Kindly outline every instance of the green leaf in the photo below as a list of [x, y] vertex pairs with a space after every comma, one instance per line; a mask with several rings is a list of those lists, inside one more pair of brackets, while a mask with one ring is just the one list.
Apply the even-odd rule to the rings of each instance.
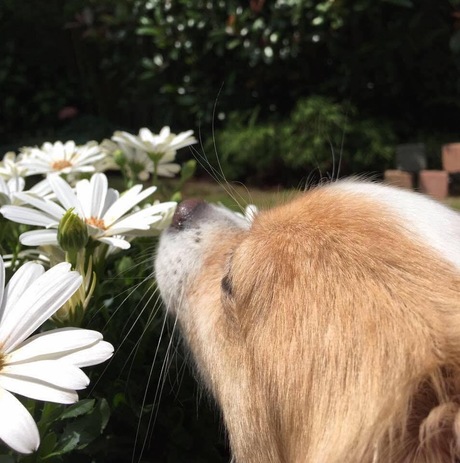
[[47, 434], [41, 441], [39, 449], [39, 455], [41, 459], [46, 459], [50, 457], [52, 455], [57, 443], [57, 437], [55, 433], [51, 432], [52, 433]]
[[173, 201], [178, 202], [178, 203], [182, 201], [182, 195], [180, 191], [176, 191], [171, 197], [170, 200]]
[[127, 404], [126, 396], [124, 393], [120, 392], [114, 395], [112, 402], [114, 408], [115, 408], [123, 404]]
[[101, 430], [100, 428], [101, 434], [107, 425], [110, 418], [110, 408], [106, 399], [102, 399], [99, 403], [99, 410], [101, 418]]
[[135, 30], [137, 35], [146, 36], [153, 36], [157, 35], [157, 32], [155, 28], [151, 27], [141, 27]]
[[196, 164], [197, 164], [195, 159], [191, 159], [183, 164], [181, 172], [181, 181], [184, 182], [192, 178], [195, 173], [196, 169]]
[[60, 442], [60, 453], [68, 452], [74, 449], [82, 449], [84, 448], [100, 435], [101, 435], [107, 424], [110, 416], [110, 409], [106, 399], [101, 399], [89, 413], [83, 416], [80, 415], [77, 419], [67, 424], [64, 430], [63, 436]]
[[80, 442], [81, 435], [77, 432], [72, 432], [65, 435], [63, 439], [62, 438], [60, 442], [60, 446], [58, 450], [50, 454], [46, 457], [47, 459], [68, 453], [76, 449]]
[[75, 418], [82, 415], [85, 415], [93, 411], [94, 406], [95, 402], [95, 399], [84, 399], [69, 407], [61, 414], [60, 419], [64, 419]]

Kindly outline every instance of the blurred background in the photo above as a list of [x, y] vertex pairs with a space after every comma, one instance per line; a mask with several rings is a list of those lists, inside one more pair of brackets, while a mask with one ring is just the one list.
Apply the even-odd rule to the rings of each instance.
[[380, 172], [394, 165], [395, 145], [403, 143], [425, 143], [429, 168], [439, 168], [441, 144], [459, 140], [460, 102], [460, 1], [454, 0], [245, 0], [238, 1], [164, 0], [27, 0], [20, 9], [14, 0], [1, 0], [0, 11], [2, 38], [0, 42], [0, 147], [4, 151], [49, 140], [100, 141], [117, 129], [136, 131], [144, 126], [156, 131], [169, 124], [176, 132], [191, 128], [202, 137], [201, 153], [214, 158], [214, 141], [227, 177], [253, 184], [296, 186], [314, 170], [332, 175], [332, 157], [342, 154], [341, 173]]
[[[115, 129], [136, 132], [143, 126], [157, 132], [167, 124], [175, 132], [192, 129], [201, 142], [196, 151], [216, 167], [216, 151], [227, 178], [263, 188], [299, 187], [316, 176], [337, 177], [340, 159], [340, 175], [368, 173], [380, 178], [386, 169], [396, 168], [396, 148], [402, 144], [423, 144], [428, 169], [441, 169], [441, 146], [460, 141], [460, 0], [84, 0], [26, 0], [19, 5], [16, 0], [0, 0], [0, 153], [49, 141], [73, 139], [78, 143], [109, 138]], [[79, 453], [64, 457], [66, 462], [222, 462], [230, 460], [218, 415], [190, 374], [176, 339], [164, 335], [159, 345], [157, 333], [163, 332], [162, 316], [131, 331], [130, 325], [147, 300], [137, 293], [130, 300], [131, 312], [118, 321], [128, 357], [118, 355], [104, 374], [108, 386], [98, 384], [91, 393], [107, 398], [113, 413], [104, 437]], [[125, 258], [123, 274], [132, 287], [139, 277], [132, 267], [142, 259], [151, 272], [152, 248], [142, 257], [135, 250]], [[182, 161], [193, 157], [194, 152], [182, 149]], [[158, 345], [158, 357], [151, 370], [152, 358]], [[198, 178], [205, 178], [205, 167], [197, 171]], [[137, 344], [142, 335], [148, 341]]]

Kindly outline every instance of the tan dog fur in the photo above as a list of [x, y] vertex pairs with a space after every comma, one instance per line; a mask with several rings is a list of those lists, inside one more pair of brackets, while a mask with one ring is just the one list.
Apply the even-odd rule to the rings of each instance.
[[315, 189], [284, 205], [259, 214], [251, 228], [215, 225], [206, 233], [199, 249], [200, 263], [181, 279], [180, 297], [174, 302], [168, 292], [164, 242], [160, 246], [156, 267], [160, 288], [169, 309], [177, 317], [200, 374], [222, 410], [235, 463], [317, 463], [450, 462], [460, 458], [460, 271], [419, 239], [410, 235], [390, 208], [377, 207], [374, 201], [332, 188]]

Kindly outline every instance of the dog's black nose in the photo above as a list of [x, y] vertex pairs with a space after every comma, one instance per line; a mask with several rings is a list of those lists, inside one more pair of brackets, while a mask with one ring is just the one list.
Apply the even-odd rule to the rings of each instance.
[[189, 222], [195, 216], [197, 211], [202, 209], [207, 204], [205, 201], [198, 199], [188, 199], [181, 202], [177, 207], [172, 219], [171, 226], [172, 227], [178, 230], [180, 230], [184, 228], [187, 222]]

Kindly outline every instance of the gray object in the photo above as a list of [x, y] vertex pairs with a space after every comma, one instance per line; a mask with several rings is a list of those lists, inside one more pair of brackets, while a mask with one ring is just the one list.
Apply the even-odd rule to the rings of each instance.
[[412, 144], [404, 144], [396, 146], [396, 165], [397, 169], [413, 173], [417, 173], [422, 170], [426, 169], [427, 164], [425, 144], [421, 143], [416, 143]]

